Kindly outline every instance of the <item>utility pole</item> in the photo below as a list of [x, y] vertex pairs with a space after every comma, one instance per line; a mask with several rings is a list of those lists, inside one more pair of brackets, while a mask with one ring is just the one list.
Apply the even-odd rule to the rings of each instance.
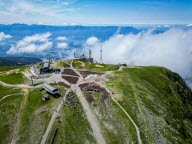
[[102, 64], [103, 63], [102, 54], [103, 50], [102, 52], [102, 46], [101, 44], [100, 51], [100, 63]]

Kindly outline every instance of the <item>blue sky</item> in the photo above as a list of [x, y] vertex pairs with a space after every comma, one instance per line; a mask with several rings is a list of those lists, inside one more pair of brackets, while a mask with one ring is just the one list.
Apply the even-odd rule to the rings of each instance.
[[192, 0], [0, 0], [0, 23], [3, 24], [19, 23], [34, 24], [57, 25], [117, 25], [140, 24], [192, 24]]

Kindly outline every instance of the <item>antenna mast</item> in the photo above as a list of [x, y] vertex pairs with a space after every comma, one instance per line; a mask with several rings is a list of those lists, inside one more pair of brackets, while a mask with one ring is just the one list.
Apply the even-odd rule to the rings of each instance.
[[102, 54], [102, 46], [101, 44], [100, 51], [100, 63], [103, 63]]
[[89, 58], [91, 58], [91, 49], [89, 49]]
[[76, 53], [74, 51], [74, 58], [76, 58]]

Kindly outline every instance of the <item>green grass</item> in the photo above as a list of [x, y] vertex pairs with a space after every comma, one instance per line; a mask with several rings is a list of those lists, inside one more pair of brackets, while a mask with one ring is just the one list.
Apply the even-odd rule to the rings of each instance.
[[69, 68], [70, 67], [70, 63], [71, 61], [70, 60], [66, 61], [62, 60], [60, 61], [54, 62], [56, 65], [57, 66], [61, 68]]
[[13, 70], [16, 69], [14, 70], [19, 69], [19, 71], [21, 71], [25, 70], [28, 66], [13, 66], [15, 67], [11, 66], [0, 66], [0, 73], [2, 73]]
[[103, 94], [104, 93], [90, 92], [83, 91], [84, 95], [85, 95], [88, 93], [90, 93], [93, 97], [95, 101], [92, 103], [88, 103], [95, 114], [99, 122], [102, 132], [107, 143], [110, 144], [119, 143], [117, 144], [132, 143], [137, 143], [137, 135], [134, 127], [130, 120], [129, 120], [125, 114], [119, 107], [116, 103], [113, 102], [111, 98], [109, 98], [105, 100], [106, 108], [104, 106], [101, 102], [101, 97]]
[[0, 75], [0, 81], [2, 81], [9, 84], [21, 84], [25, 83], [26, 79], [22, 73], [16, 73], [18, 74], [12, 73], [11, 74], [5, 75]]
[[17, 119], [17, 115], [19, 111], [21, 104], [22, 99], [23, 101], [23, 95], [17, 93], [22, 93], [21, 90], [22, 89], [14, 88], [8, 88], [0, 85], [0, 89], [1, 91], [0, 95], [0, 99], [7, 95], [13, 94], [17, 94], [19, 95], [14, 95], [6, 98], [0, 102], [0, 137], [0, 143], [2, 144], [6, 144], [11, 142], [13, 132], [14, 128], [14, 124], [15, 124]]
[[19, 93], [22, 93], [21, 89], [17, 88], [11, 88], [13, 87], [9, 88], [11, 87], [5, 87], [1, 85], [0, 86], [0, 92], [1, 90], [0, 95], [0, 99], [7, 95]]
[[119, 67], [120, 66], [116, 65], [102, 64], [98, 63], [82, 62], [74, 60], [73, 63], [73, 67], [77, 69], [85, 69], [91, 71], [101, 72], [108, 71], [115, 71], [119, 69]]
[[45, 62], [42, 62], [38, 64], [37, 67], [38, 68], [39, 68], [43, 67], [44, 63]]
[[31, 83], [31, 86], [37, 86], [43, 84], [45, 82], [39, 82], [32, 85]]
[[[22, 73], [27, 67], [28, 66], [23, 66], [15, 67], [13, 70], [13, 67], [6, 67], [0, 66], [1, 72], [0, 77], [0, 81], [2, 81], [9, 84], [24, 84], [25, 82], [27, 85], [30, 81], [26, 78], [25, 77]], [[5, 73], [8, 72], [11, 71], [13, 71], [9, 73]], [[1, 70], [3, 69], [4, 71]], [[15, 72], [14, 70], [15, 68]]]
[[[51, 100], [45, 101], [42, 100], [42, 95], [47, 92], [45, 91], [39, 91], [39, 89], [33, 89], [35, 90], [30, 90], [29, 93], [22, 116], [21, 121], [19, 134], [20, 136], [20, 140], [19, 138], [18, 143], [23, 143], [32, 144], [37, 142], [39, 144], [45, 131], [47, 127], [52, 115], [54, 110], [58, 107], [59, 104], [62, 99], [62, 97], [60, 98], [53, 98], [53, 96], [49, 95]], [[63, 92], [65, 92], [65, 89], [62, 89]]]
[[[107, 86], [119, 96], [113, 96], [118, 100], [127, 100], [129, 103], [121, 104], [134, 120], [142, 131], [141, 136], [144, 143], [152, 143], [157, 141], [161, 141], [161, 143], [177, 143], [190, 143], [190, 137], [188, 129], [184, 127], [184, 121], [192, 122], [191, 120], [190, 113], [192, 113], [192, 104], [191, 91], [187, 87], [182, 79], [179, 75], [161, 67], [143, 67], [139, 68], [125, 69], [121, 72], [115, 72], [115, 76], [110, 78]], [[113, 86], [110, 85], [112, 82]]]
[[[80, 102], [75, 94], [71, 92], [71, 95], [73, 95], [74, 99], [76, 102], [76, 106], [72, 105], [71, 110], [70, 110], [68, 105], [66, 104], [68, 103], [70, 106], [71, 102], [68, 100], [65, 101], [68, 102], [64, 104], [67, 106], [62, 108], [60, 112], [60, 118], [56, 120], [52, 128], [47, 141], [47, 144], [49, 144], [52, 138], [56, 128], [58, 128], [58, 132], [55, 138], [54, 144], [77, 144], [92, 143], [96, 143], [94, 138], [92, 134], [92, 130], [88, 121], [85, 117], [85, 113]], [[61, 121], [61, 123], [57, 122], [60, 121]]]
[[2, 73], [8, 71], [13, 70], [13, 67], [9, 66], [0, 66], [0, 72]]

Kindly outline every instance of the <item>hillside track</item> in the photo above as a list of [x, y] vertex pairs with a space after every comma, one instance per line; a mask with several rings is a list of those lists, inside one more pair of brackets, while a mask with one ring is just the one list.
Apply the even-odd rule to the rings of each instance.
[[[76, 74], [72, 74], [72, 77], [76, 77], [80, 79], [78, 79], [76, 84], [71, 84], [67, 81], [62, 78], [63, 74], [64, 76], [66, 75], [67, 77], [69, 73], [62, 74], [61, 72], [58, 74], [52, 74], [49, 78], [45, 78], [44, 81], [48, 83], [54, 83], [63, 82], [69, 85], [70, 89], [67, 90], [65, 95], [61, 103], [59, 103], [59, 105], [53, 114], [45, 132], [42, 138], [41, 144], [45, 144], [50, 131], [59, 112], [62, 106], [65, 101], [66, 95], [72, 90], [76, 93], [82, 105], [85, 112], [87, 118], [93, 131], [93, 135], [95, 138], [97, 143], [100, 144], [106, 144], [106, 142], [102, 133], [100, 127], [99, 123], [95, 115], [92, 111], [87, 101], [83, 95], [83, 94], [79, 85], [85, 82], [80, 72], [73, 68], [73, 59], [70, 64], [70, 66], [71, 70]], [[138, 141], [139, 144], [143, 144], [142, 143], [140, 136], [140, 132], [138, 127], [136, 124], [125, 109], [113, 98], [111, 97], [114, 102], [120, 107], [134, 126], [136, 130]], [[1, 81], [0, 80], [0, 84], [7, 87], [15, 87], [27, 89], [35, 88], [39, 88], [43, 86], [41, 85], [35, 86], [31, 86], [22, 84], [14, 85], [8, 84]], [[27, 96], [25, 96], [24, 99], [23, 103], [21, 106], [20, 110], [20, 114], [19, 118], [20, 119], [23, 109], [27, 100]], [[107, 71], [100, 77], [106, 77], [106, 76], [111, 74], [116, 71]], [[19, 129], [17, 127], [15, 134], [12, 144], [14, 144], [16, 141], [18, 130]], [[105, 85], [102, 85], [102, 83], [97, 83], [99, 82], [93, 81], [102, 87], [104, 87], [110, 94], [110, 92]], [[123, 67], [120, 67], [117, 71], [121, 71], [123, 70]], [[20, 124], [20, 120], [18, 120], [17, 125], [19, 127]], [[92, 80], [88, 81], [91, 82], [91, 81]]]
[[[116, 100], [112, 97], [111, 98], [123, 111], [129, 119], [134, 126], [136, 130], [138, 141], [139, 144], [142, 144], [141, 136], [140, 135], [140, 131], [137, 125], [128, 113]], [[101, 83], [94, 81], [94, 82], [107, 90], [107, 92], [111, 94], [110, 90], [104, 85], [101, 84]], [[81, 84], [83, 84], [82, 82]]]
[[150, 142], [153, 143], [154, 143], [154, 140], [152, 136], [151, 135], [148, 124], [147, 125], [147, 120], [144, 114], [140, 100], [138, 94], [136, 92], [136, 88], [134, 83], [131, 79], [131, 76], [129, 79], [129, 82], [133, 91], [134, 97], [135, 98], [138, 109], [141, 116], [141, 118], [144, 123], [145, 128], [146, 132], [149, 137], [148, 137]]
[[99, 123], [96, 118], [96, 117], [89, 106], [88, 102], [87, 101], [83, 95], [83, 94], [80, 87], [79, 86], [80, 82], [84, 81], [83, 80], [83, 77], [78, 71], [74, 69], [72, 65], [73, 61], [72, 61], [70, 65], [73, 70], [79, 75], [79, 79], [77, 83], [78, 84], [72, 85], [72, 89], [77, 95], [81, 103], [86, 114], [88, 120], [90, 124], [93, 131], [93, 134], [98, 144], [106, 144], [106, 142], [101, 132], [100, 128]]
[[35, 86], [31, 86], [23, 84], [11, 85], [13, 84], [8, 84], [4, 82], [0, 81], [0, 85], [2, 85], [8, 87], [12, 87], [25, 88], [31, 88], [29, 89], [34, 88], [39, 88], [43, 86], [41, 85]]
[[70, 89], [68, 89], [65, 94], [64, 98], [62, 100], [59, 104], [57, 108], [54, 112], [49, 123], [47, 128], [42, 138], [41, 144], [45, 144], [46, 141], [49, 133], [51, 129], [58, 114], [66, 99], [66, 95], [70, 92]]
[[21, 105], [18, 118], [14, 129], [13, 136], [11, 144], [16, 144], [19, 137], [19, 135], [18, 137], [19, 131], [21, 120], [22, 115], [26, 105], [28, 98], [28, 90], [27, 89], [23, 89], [24, 93], [24, 99]]
[[88, 121], [89, 121], [93, 131], [93, 134], [98, 144], [104, 144], [106, 143], [104, 138], [101, 132], [100, 127], [97, 120], [95, 116], [91, 110], [87, 101], [83, 95], [83, 94], [79, 86], [80, 85], [76, 85], [72, 86], [73, 91], [76, 93], [82, 105], [87, 117]]
[[16, 93], [18, 94], [13, 94], [7, 95], [5, 96], [0, 99], [0, 102], [7, 98], [8, 97], [16, 95], [21, 95], [25, 93]]

